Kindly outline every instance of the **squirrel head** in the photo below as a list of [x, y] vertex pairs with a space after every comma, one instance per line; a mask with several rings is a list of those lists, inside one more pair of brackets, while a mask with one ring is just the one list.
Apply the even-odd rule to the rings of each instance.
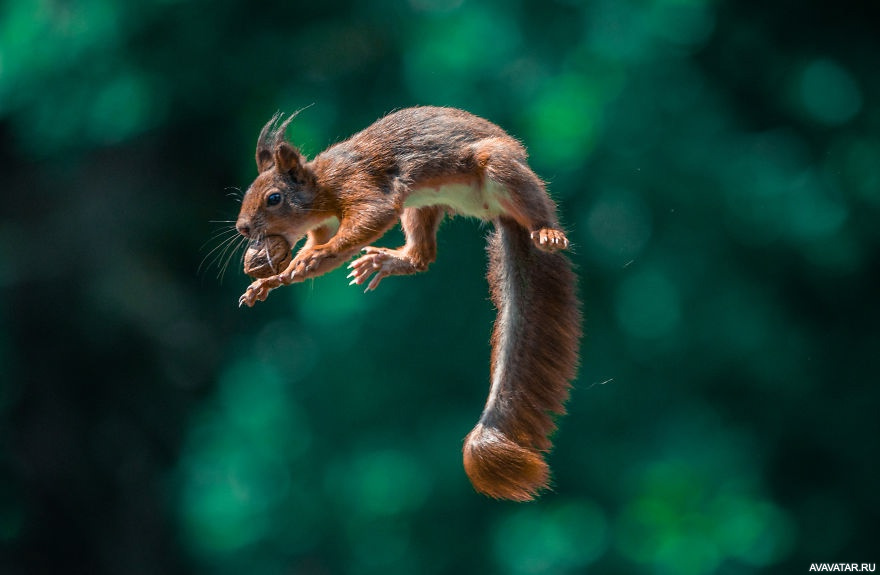
[[256, 148], [257, 177], [244, 195], [236, 226], [239, 232], [254, 241], [269, 235], [282, 235], [293, 245], [311, 226], [312, 205], [315, 195], [315, 178], [307, 166], [305, 159], [298, 149], [286, 141], [286, 128], [297, 114], [292, 114], [278, 126], [281, 115], [277, 112], [261, 131]]

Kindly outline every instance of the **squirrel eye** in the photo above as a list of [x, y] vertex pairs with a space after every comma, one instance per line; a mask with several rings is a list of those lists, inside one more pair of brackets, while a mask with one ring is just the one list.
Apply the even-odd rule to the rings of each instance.
[[280, 204], [282, 198], [281, 194], [276, 192], [271, 194], [267, 197], [266, 202], [267, 206], [274, 206]]

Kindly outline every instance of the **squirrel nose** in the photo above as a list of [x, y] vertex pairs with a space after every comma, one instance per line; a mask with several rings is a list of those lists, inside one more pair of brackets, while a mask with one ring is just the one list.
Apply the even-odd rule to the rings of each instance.
[[250, 228], [247, 224], [243, 223], [238, 223], [236, 226], [237, 230], [244, 236], [246, 237], [250, 237]]

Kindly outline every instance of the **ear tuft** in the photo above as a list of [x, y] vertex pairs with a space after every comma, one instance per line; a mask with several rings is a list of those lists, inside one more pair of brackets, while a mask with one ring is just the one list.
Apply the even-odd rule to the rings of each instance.
[[[301, 171], [304, 160], [296, 148], [286, 143], [286, 130], [295, 117], [306, 108], [302, 108], [292, 114], [282, 122], [283, 114], [277, 111], [263, 127], [258, 138], [256, 156], [256, 161], [259, 174], [278, 164], [279, 171], [286, 172], [293, 170]], [[279, 163], [279, 157], [283, 157], [284, 162]], [[288, 149], [283, 149], [285, 145]]]
[[255, 156], [259, 174], [271, 168], [274, 164], [272, 150], [275, 144], [278, 140], [278, 136], [276, 126], [282, 115], [280, 112], [276, 112], [269, 121], [265, 124], [260, 133], [258, 138]]

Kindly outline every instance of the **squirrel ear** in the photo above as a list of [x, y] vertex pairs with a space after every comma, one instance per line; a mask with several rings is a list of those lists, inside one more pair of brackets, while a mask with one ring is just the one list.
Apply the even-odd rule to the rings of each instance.
[[276, 146], [274, 156], [274, 162], [279, 172], [298, 172], [302, 170], [302, 164], [303, 158], [297, 149], [287, 142], [283, 141]]
[[274, 164], [274, 160], [271, 152], [264, 148], [262, 149], [258, 149], [256, 155], [256, 161], [258, 169], [258, 173], [261, 173], [271, 168]]

